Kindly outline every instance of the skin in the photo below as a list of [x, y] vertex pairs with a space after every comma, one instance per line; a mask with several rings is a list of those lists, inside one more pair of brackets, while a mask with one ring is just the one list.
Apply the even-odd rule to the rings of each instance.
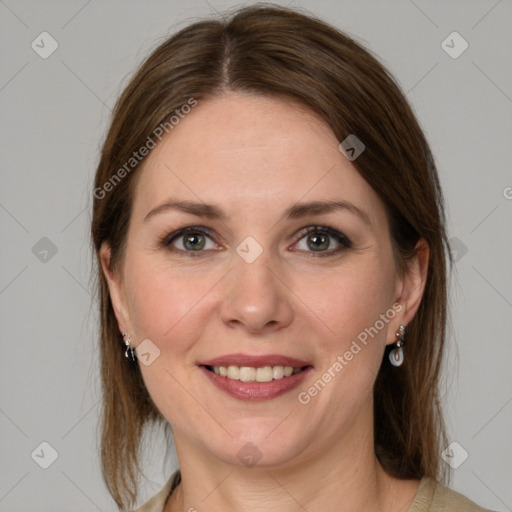
[[[147, 157], [137, 181], [125, 255], [116, 272], [111, 268], [109, 247], [105, 243], [100, 252], [120, 330], [129, 333], [133, 347], [149, 338], [161, 352], [149, 367], [138, 362], [151, 397], [172, 427], [183, 481], [167, 503], [166, 512], [182, 510], [300, 510], [300, 505], [307, 510], [370, 511], [407, 510], [418, 488], [419, 480], [399, 480], [386, 475], [373, 450], [373, 386], [387, 344], [393, 343], [400, 324], [408, 325], [418, 308], [424, 288], [429, 249], [421, 239], [405, 276], [399, 274], [393, 257], [388, 222], [382, 201], [338, 149], [339, 142], [323, 120], [289, 101], [239, 93], [230, 93], [199, 103]], [[275, 399], [258, 402], [240, 401], [214, 387], [196, 365], [200, 361], [231, 353], [287, 355], [310, 361], [314, 369], [299, 387]], [[306, 406], [298, 402], [297, 394], [310, 388], [363, 331], [396, 304], [402, 308]], [[319, 200], [344, 200], [366, 212], [369, 223], [347, 210], [283, 220], [283, 212], [293, 204]], [[168, 209], [144, 219], [151, 210], [171, 199], [215, 204], [226, 211], [226, 220], [212, 219]], [[165, 247], [159, 239], [187, 226], [205, 226], [212, 234], [197, 258], [183, 236]], [[348, 237], [352, 245], [346, 248], [331, 236], [324, 252], [340, 250], [322, 258], [302, 229], [311, 226], [329, 226]], [[249, 235], [262, 247], [263, 253], [250, 264], [238, 255], [236, 247]], [[237, 457], [238, 451], [250, 441], [262, 456], [256, 465], [248, 469]]]

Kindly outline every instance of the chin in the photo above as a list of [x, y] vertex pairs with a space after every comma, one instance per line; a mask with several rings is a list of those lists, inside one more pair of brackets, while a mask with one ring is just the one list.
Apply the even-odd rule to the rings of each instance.
[[215, 439], [211, 437], [203, 440], [203, 448], [227, 464], [250, 469], [260, 469], [265, 470], [283, 468], [291, 464], [299, 455], [305, 451], [310, 443], [306, 438], [303, 431], [295, 430], [291, 433], [289, 429], [276, 427], [280, 423], [274, 419], [261, 422], [258, 426], [258, 420], [248, 419], [251, 424], [250, 428], [244, 429], [242, 424], [231, 428], [227, 426], [227, 430], [231, 433], [232, 437], [226, 434], [218, 443], [214, 444]]

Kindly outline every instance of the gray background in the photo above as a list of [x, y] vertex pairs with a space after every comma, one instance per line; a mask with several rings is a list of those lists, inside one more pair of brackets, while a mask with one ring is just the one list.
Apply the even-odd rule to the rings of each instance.
[[[85, 0], [40, 2], [0, 0], [1, 73], [0, 78], [1, 134], [1, 176], [0, 203], [1, 243], [0, 294], [2, 350], [0, 361], [0, 428], [1, 434], [0, 511], [116, 510], [102, 483], [98, 464], [96, 430], [100, 400], [96, 346], [97, 304], [90, 294], [91, 253], [87, 242], [93, 175], [110, 110], [128, 76], [147, 53], [167, 35], [199, 17], [237, 5], [233, 2], [205, 1], [98, 2]], [[398, 79], [414, 107], [434, 151], [448, 202], [450, 236], [459, 256], [451, 286], [453, 324], [445, 379], [448, 390], [444, 397], [451, 441], [456, 441], [469, 456], [453, 473], [452, 487], [485, 506], [499, 511], [512, 510], [512, 378], [510, 373], [512, 317], [512, 175], [511, 171], [512, 117], [512, 2], [508, 0], [450, 1], [401, 0], [389, 1], [303, 1], [290, 4], [301, 6], [348, 32], [376, 52]], [[143, 481], [141, 502], [161, 488], [175, 463], [175, 456], [163, 461], [158, 432], [146, 453], [147, 480]], [[459, 58], [451, 58], [440, 44], [455, 30], [470, 44]], [[60, 46], [45, 60], [30, 45], [44, 30], [50, 33]], [[46, 470], [39, 466], [52, 462], [52, 451], [40, 442], [48, 442], [59, 455]], [[462, 40], [447, 39], [454, 52], [461, 49]], [[459, 464], [465, 455], [457, 446], [452, 458]]]

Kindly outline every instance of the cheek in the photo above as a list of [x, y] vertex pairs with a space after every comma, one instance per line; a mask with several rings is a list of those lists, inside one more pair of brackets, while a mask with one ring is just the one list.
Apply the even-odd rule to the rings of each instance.
[[187, 347], [188, 340], [193, 340], [195, 331], [200, 332], [201, 324], [201, 318], [207, 316], [204, 311], [205, 298], [217, 280], [215, 275], [199, 271], [195, 274], [184, 272], [179, 269], [160, 264], [156, 265], [150, 257], [133, 257], [126, 260], [126, 287], [130, 316], [136, 339], [141, 340], [148, 338], [155, 342], [160, 348], [175, 352]]
[[[315, 380], [307, 387], [301, 388], [300, 404], [308, 403], [310, 408], [323, 416], [326, 423], [339, 426], [340, 422], [352, 422], [362, 407], [369, 407], [374, 383], [382, 361], [389, 322], [395, 315], [392, 305], [395, 278], [393, 261], [378, 260], [376, 256], [366, 265], [360, 265], [349, 272], [345, 271], [334, 274], [328, 283], [318, 281], [308, 286], [310, 301], [308, 305], [315, 314], [309, 314], [310, 323], [317, 317], [316, 325], [323, 335], [315, 337], [320, 361]], [[301, 293], [305, 293], [305, 287]]]
[[[137, 343], [149, 338], [160, 350], [159, 356], [149, 365], [139, 364], [144, 382], [156, 406], [174, 427], [189, 430], [194, 422], [204, 422], [205, 418], [200, 409], [195, 407], [183, 386], [189, 387], [192, 382], [197, 348], [195, 344], [200, 337], [205, 325], [212, 313], [206, 311], [208, 294], [217, 280], [215, 276], [197, 273], [193, 275], [162, 264], [156, 265], [150, 258], [135, 257], [126, 260], [127, 292], [129, 296], [129, 308], [131, 321]], [[185, 417], [180, 411], [188, 411]]]
[[[318, 319], [318, 323], [322, 324], [326, 342], [334, 348], [348, 344], [362, 332], [371, 327], [391, 308], [394, 288], [394, 268], [391, 262], [385, 258], [381, 259], [376, 255], [364, 262], [350, 268], [346, 267], [336, 272], [330, 272], [328, 279], [322, 278], [297, 281], [296, 288], [300, 297], [304, 297], [304, 301]], [[379, 321], [379, 336], [385, 336], [387, 323], [383, 327]]]

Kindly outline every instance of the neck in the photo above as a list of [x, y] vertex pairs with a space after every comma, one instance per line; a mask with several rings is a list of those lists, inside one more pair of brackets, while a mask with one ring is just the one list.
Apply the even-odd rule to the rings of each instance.
[[419, 484], [417, 480], [397, 480], [386, 474], [375, 455], [373, 445], [373, 430], [371, 426], [366, 429], [353, 429], [353, 433], [327, 445], [323, 452], [316, 451], [314, 456], [304, 457], [300, 462], [269, 468], [248, 468], [228, 464], [213, 456], [207, 455], [175, 431], [175, 440], [182, 477], [182, 483], [175, 491], [166, 506], [165, 512], [190, 511], [205, 509], [231, 511], [247, 510], [253, 512], [276, 510], [283, 512], [303, 510], [336, 510], [340, 512], [402, 510], [407, 510], [416, 493]]

